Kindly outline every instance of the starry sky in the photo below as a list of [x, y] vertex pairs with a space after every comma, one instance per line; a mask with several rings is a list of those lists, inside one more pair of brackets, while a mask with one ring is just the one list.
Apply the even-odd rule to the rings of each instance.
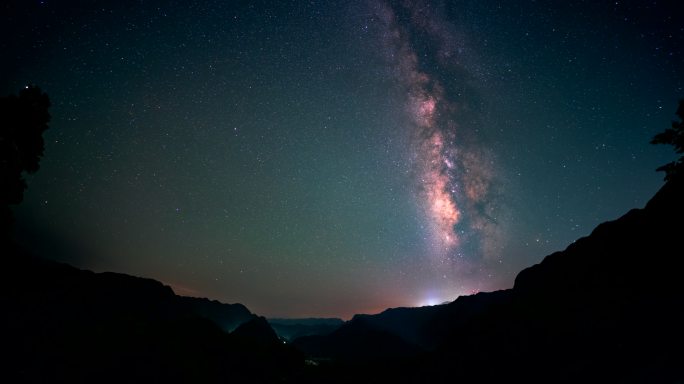
[[675, 158], [669, 148], [649, 145], [650, 137], [669, 126], [679, 98], [684, 97], [684, 27], [675, 1], [343, 1], [44, 1], [4, 1], [0, 15], [0, 92], [6, 96], [31, 83], [40, 86], [52, 98], [51, 121], [40, 171], [29, 178], [24, 203], [14, 208], [18, 239], [39, 254], [95, 271], [114, 271], [159, 279], [180, 294], [242, 303], [260, 315], [286, 317], [319, 316], [351, 317], [354, 313], [374, 313], [389, 307], [437, 304], [465, 294], [511, 287], [517, 272], [590, 232], [596, 225], [644, 204], [664, 182], [653, 169]]

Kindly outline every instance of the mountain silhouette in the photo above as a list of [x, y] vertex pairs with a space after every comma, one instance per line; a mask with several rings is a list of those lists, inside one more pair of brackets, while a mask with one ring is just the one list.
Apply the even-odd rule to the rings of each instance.
[[386, 360], [411, 357], [416, 356], [421, 350], [418, 346], [414, 345], [397, 335], [387, 331], [374, 328], [365, 324], [359, 325], [365, 321], [356, 319], [349, 322], [330, 334], [323, 336], [306, 336], [295, 339], [292, 344], [312, 358], [334, 359], [346, 362], [356, 363], [361, 362], [365, 363], [375, 360]]
[[243, 305], [238, 303], [234, 304], [226, 304], [215, 300], [211, 300], [204, 298], [178, 296], [176, 300], [189, 311], [199, 316], [210, 320], [217, 324], [220, 328], [226, 332], [231, 332], [242, 324], [251, 320], [254, 315]]
[[[292, 375], [303, 363], [301, 355], [290, 347], [282, 344], [263, 318], [256, 317], [241, 305], [228, 305], [203, 299], [178, 297], [170, 288], [157, 281], [115, 273], [93, 273], [55, 262], [35, 258], [6, 243], [3, 249], [7, 256], [0, 274], [0, 305], [4, 313], [0, 318], [0, 336], [4, 352], [0, 364], [0, 381], [29, 383], [156, 382], [273, 382]], [[224, 330], [235, 326], [235, 331], [229, 334]], [[269, 343], [264, 343], [264, 334], [271, 338]]]
[[[299, 338], [293, 343], [313, 358], [338, 360], [329, 376], [340, 382], [361, 378], [399, 382], [684, 382], [684, 304], [682, 226], [684, 215], [684, 183], [679, 178], [668, 181], [643, 209], [634, 209], [617, 220], [601, 224], [588, 236], [578, 240], [562, 251], [549, 255], [540, 263], [520, 272], [512, 289], [461, 297], [451, 303], [432, 307], [391, 309], [377, 315], [359, 315], [330, 335]], [[396, 351], [406, 351], [397, 340], [415, 348], [410, 353], [402, 355]], [[401, 364], [386, 364], [388, 358], [397, 358]], [[367, 336], [383, 333], [384, 341]], [[409, 361], [398, 358], [417, 354]], [[378, 364], [368, 364], [368, 358], [374, 359]]]
[[257, 316], [253, 316], [250, 320], [237, 327], [232, 334], [234, 337], [238, 337], [251, 342], [258, 343], [262, 345], [274, 345], [280, 343], [280, 339], [264, 317]]

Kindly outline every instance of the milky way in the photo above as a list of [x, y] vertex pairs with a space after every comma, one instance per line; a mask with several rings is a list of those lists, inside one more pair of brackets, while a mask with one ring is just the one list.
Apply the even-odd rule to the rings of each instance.
[[[454, 100], [448, 96], [438, 74], [431, 73], [424, 61], [435, 60], [443, 66], [457, 72], [466, 72], [457, 54], [463, 51], [449, 24], [443, 21], [429, 5], [424, 3], [407, 3], [395, 8], [385, 3], [376, 3], [374, 9], [381, 25], [382, 45], [392, 73], [405, 92], [407, 127], [411, 132], [410, 162], [415, 181], [415, 193], [421, 213], [424, 217], [428, 243], [428, 253], [435, 265], [453, 267], [462, 270], [474, 259], [497, 257], [496, 246], [498, 229], [493, 213], [495, 209], [492, 193], [495, 176], [493, 163], [487, 151], [473, 141], [473, 132], [465, 132], [470, 128], [459, 123], [460, 112], [466, 107], [465, 102]], [[419, 54], [412, 46], [412, 36], [417, 34], [428, 35], [433, 48]]]

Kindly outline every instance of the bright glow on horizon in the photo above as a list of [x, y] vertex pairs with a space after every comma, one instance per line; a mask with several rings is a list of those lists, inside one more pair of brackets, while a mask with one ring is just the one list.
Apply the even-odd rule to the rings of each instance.
[[440, 304], [441, 302], [439, 299], [435, 298], [429, 298], [419, 304], [420, 307], [427, 306], [432, 306]]
[[448, 303], [453, 301], [457, 297], [447, 299], [434, 295], [430, 295], [425, 298], [417, 303], [417, 307], [433, 306]]

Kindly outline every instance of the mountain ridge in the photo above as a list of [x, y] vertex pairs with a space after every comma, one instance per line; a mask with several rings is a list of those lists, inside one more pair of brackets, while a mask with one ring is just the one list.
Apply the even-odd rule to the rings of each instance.
[[[61, 263], [32, 257], [14, 246], [5, 244], [4, 267], [0, 272], [0, 307], [5, 315], [0, 317], [0, 335], [5, 353], [0, 362], [0, 379], [7, 382], [106, 382], [221, 382], [232, 381], [267, 382], [278, 381], [303, 367], [302, 356], [292, 348], [280, 343], [268, 324], [241, 305], [229, 305], [204, 299], [182, 297], [175, 294], [171, 288], [156, 280], [109, 272], [99, 273], [80, 269]], [[256, 324], [238, 333], [240, 327], [251, 322]], [[237, 323], [234, 333], [228, 330]]]
[[[523, 380], [530, 382], [622, 381], [627, 382], [676, 382], [684, 379], [680, 361], [684, 361], [684, 354], [678, 346], [684, 345], [684, 332], [679, 324], [684, 324], [684, 285], [680, 283], [683, 270], [682, 221], [684, 217], [684, 184], [681, 178], [668, 181], [643, 208], [631, 210], [617, 219], [600, 224], [590, 234], [575, 241], [563, 250], [548, 255], [541, 262], [520, 271], [511, 289], [460, 297], [448, 304], [432, 307], [391, 309], [376, 315], [359, 315], [343, 326], [347, 339], [370, 332], [385, 332], [422, 349], [415, 352], [409, 365], [415, 376], [437, 382], [495, 382]], [[341, 382], [354, 376], [344, 376], [344, 372], [359, 368], [366, 377], [382, 378], [402, 382], [413, 382], [408, 376], [398, 375], [383, 377], [381, 370], [392, 372], [393, 365], [374, 370], [363, 358], [355, 359], [344, 338], [334, 334], [297, 340], [293, 343], [312, 357], [337, 357], [345, 368], [340, 368]], [[375, 347], [369, 343], [360, 343], [356, 348], [362, 350]], [[384, 356], [374, 356], [380, 362]]]

